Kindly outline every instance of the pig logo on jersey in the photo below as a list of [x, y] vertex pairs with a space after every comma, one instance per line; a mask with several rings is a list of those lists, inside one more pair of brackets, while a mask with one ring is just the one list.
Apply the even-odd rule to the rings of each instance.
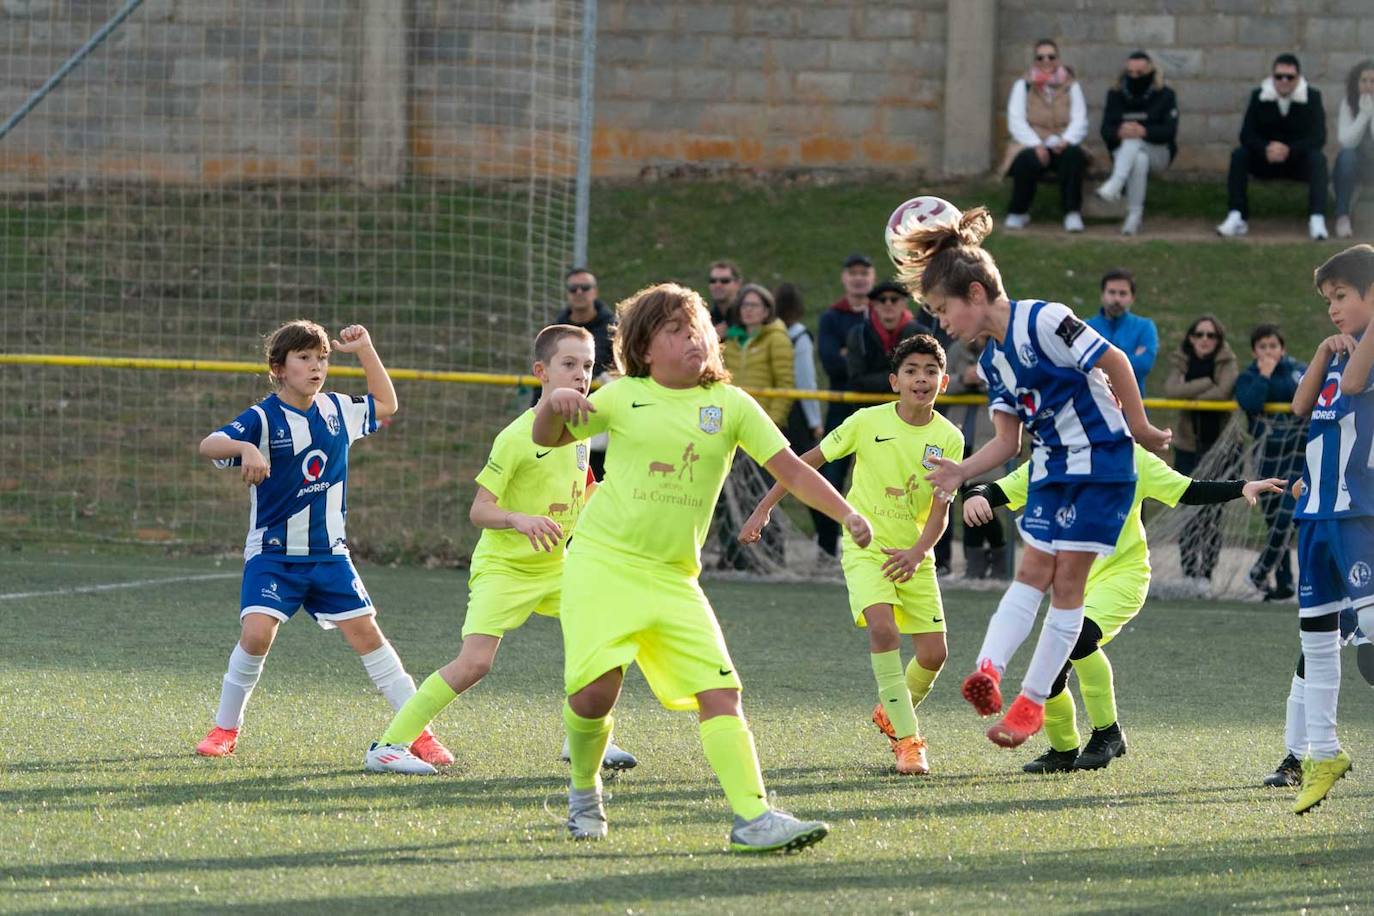
[[306, 483], [312, 483], [318, 481], [323, 475], [327, 461], [327, 455], [323, 450], [313, 449], [304, 456], [301, 466], [303, 476]]
[[1370, 565], [1364, 561], [1357, 561], [1351, 568], [1348, 575], [1348, 580], [1352, 587], [1363, 589], [1367, 587], [1371, 580], [1372, 573]]
[[699, 409], [699, 428], [709, 434], [716, 434], [722, 429], [723, 409], [718, 406], [706, 406]]
[[1073, 526], [1076, 521], [1076, 508], [1072, 504], [1062, 507], [1056, 512], [1055, 519], [1056, 523], [1060, 528], [1067, 529]]

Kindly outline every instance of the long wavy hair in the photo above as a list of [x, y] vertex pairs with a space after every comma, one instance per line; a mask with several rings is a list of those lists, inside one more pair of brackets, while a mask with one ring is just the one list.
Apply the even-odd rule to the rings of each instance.
[[971, 284], [976, 281], [984, 287], [990, 300], [1003, 295], [1001, 276], [993, 259], [980, 245], [992, 231], [993, 219], [988, 210], [980, 206], [963, 213], [955, 226], [918, 226], [894, 239], [893, 245], [902, 260], [896, 278], [918, 301], [924, 299], [926, 291], [936, 290], [959, 297], [965, 296]]
[[1345, 92], [1346, 101], [1353, 116], [1357, 116], [1359, 112], [1359, 84], [1362, 73], [1369, 70], [1374, 70], [1374, 58], [1367, 58], [1354, 65], [1348, 73], [1346, 80]]
[[613, 348], [615, 364], [620, 374], [630, 377], [648, 377], [652, 373], [646, 358], [653, 335], [669, 321], [675, 319], [685, 320], [696, 328], [707, 351], [699, 380], [701, 387], [707, 387], [717, 382], [730, 382], [731, 375], [722, 362], [718, 340], [709, 312], [699, 293], [676, 283], [662, 283], [645, 287], [616, 305], [617, 329]]

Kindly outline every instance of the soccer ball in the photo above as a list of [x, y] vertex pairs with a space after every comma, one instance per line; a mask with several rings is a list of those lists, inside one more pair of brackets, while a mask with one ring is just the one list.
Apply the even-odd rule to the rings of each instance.
[[918, 196], [904, 202], [893, 211], [887, 221], [884, 237], [887, 252], [894, 265], [901, 268], [903, 261], [894, 243], [896, 238], [907, 233], [920, 226], [957, 226], [962, 216], [961, 211], [950, 202], [936, 196]]

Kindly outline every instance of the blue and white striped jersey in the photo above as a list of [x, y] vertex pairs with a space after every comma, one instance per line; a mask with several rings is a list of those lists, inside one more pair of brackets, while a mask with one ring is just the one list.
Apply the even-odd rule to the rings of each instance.
[[1111, 345], [1063, 304], [1034, 300], [1011, 301], [1009, 326], [1001, 345], [991, 341], [980, 356], [979, 371], [988, 388], [990, 412], [1004, 412], [1017, 416], [1031, 435], [1033, 444], [1029, 487], [1033, 490], [1046, 483], [1095, 481], [1119, 482], [1136, 480], [1132, 439], [1120, 406], [1104, 373], [1094, 366]]
[[[1296, 512], [1297, 518], [1322, 519], [1374, 515], [1374, 389], [1367, 386], [1361, 394], [1353, 396], [1343, 394], [1340, 389], [1341, 375], [1349, 358], [1342, 353], [1327, 362], [1322, 386], [1311, 413], [1303, 474], [1304, 491]], [[1318, 371], [1315, 363], [1308, 371]]]
[[[298, 410], [271, 394], [216, 432], [236, 440], [255, 444], [270, 463], [270, 476], [250, 489], [249, 529], [245, 545], [245, 561], [262, 553], [290, 560], [344, 559], [350, 555], [345, 532], [347, 460], [350, 443], [377, 430], [376, 408], [373, 396], [354, 396], [332, 393], [319, 393], [306, 413]], [[241, 464], [240, 458], [214, 462], [223, 468]]]

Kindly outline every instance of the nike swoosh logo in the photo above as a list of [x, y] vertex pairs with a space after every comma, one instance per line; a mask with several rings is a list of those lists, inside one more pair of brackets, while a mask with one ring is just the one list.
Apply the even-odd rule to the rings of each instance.
[[631, 408], [637, 408], [651, 406], [655, 402], [649, 402], [641, 403], [632, 401]]
[[891, 441], [897, 437], [880, 437], [875, 435], [874, 440], [876, 442], [882, 442]]
[[720, 676], [728, 676], [732, 673], [733, 669], [718, 669]]
[[536, 451], [536, 458], [541, 459], [551, 453], [552, 449], [541, 452]]
[[936, 618], [932, 618], [932, 622], [942, 622], [944, 618], [940, 617], [934, 617]]

